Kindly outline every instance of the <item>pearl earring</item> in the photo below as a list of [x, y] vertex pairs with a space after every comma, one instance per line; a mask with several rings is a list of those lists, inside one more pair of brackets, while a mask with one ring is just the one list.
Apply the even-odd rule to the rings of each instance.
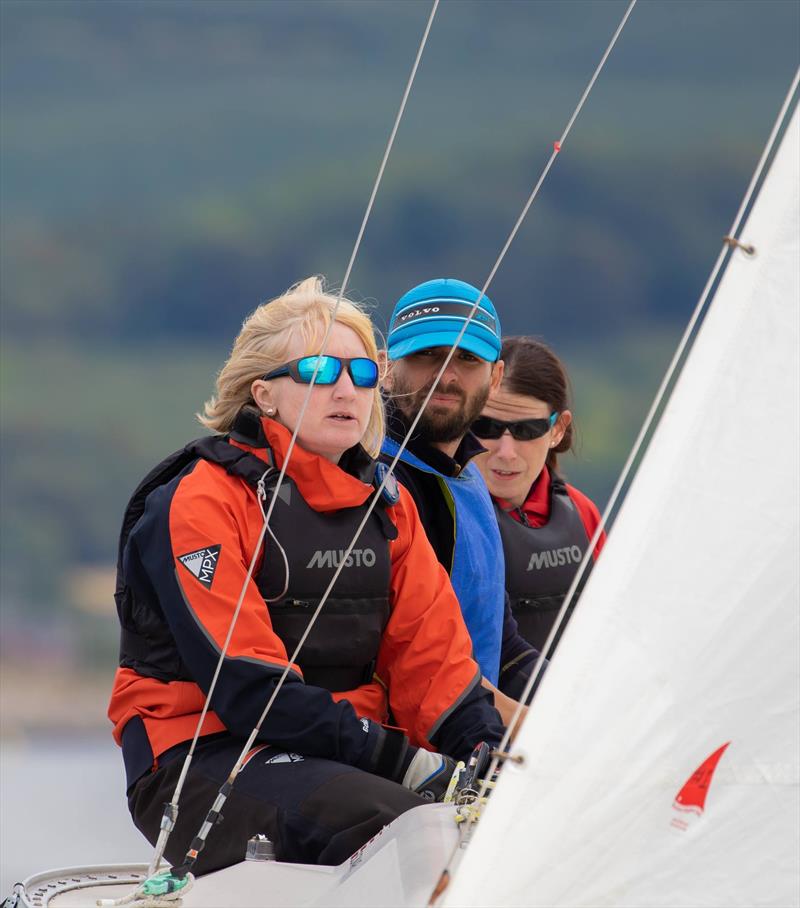
[[266, 415], [270, 417], [272, 417], [276, 414], [275, 408], [271, 407], [270, 407], [266, 409]]

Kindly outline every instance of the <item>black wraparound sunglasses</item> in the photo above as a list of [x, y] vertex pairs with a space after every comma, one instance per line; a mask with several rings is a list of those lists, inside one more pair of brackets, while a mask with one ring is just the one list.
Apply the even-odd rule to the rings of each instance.
[[484, 416], [478, 418], [470, 427], [473, 434], [482, 439], [498, 439], [508, 430], [514, 440], [521, 441], [527, 441], [542, 437], [552, 428], [558, 418], [559, 412], [555, 411], [547, 418], [539, 418], [507, 422]]

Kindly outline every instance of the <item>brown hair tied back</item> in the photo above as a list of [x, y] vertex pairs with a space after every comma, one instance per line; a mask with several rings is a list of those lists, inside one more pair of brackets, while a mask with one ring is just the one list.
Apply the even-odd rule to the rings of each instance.
[[[534, 397], [548, 404], [552, 410], [562, 413], [571, 407], [571, 387], [564, 365], [555, 353], [541, 340], [527, 336], [517, 336], [504, 339], [501, 354], [505, 367], [502, 385], [503, 389], [512, 393]], [[546, 464], [550, 470], [558, 470], [558, 454], [572, 450], [575, 438], [574, 419], [567, 428], [560, 443], [548, 452]]]

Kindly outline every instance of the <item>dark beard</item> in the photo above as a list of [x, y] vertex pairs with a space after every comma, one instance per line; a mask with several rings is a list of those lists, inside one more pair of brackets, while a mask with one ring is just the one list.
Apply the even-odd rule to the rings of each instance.
[[[469, 398], [461, 388], [455, 385], [439, 386], [439, 392], [459, 397], [462, 403], [454, 410], [440, 411], [430, 403], [424, 410], [415, 430], [415, 434], [432, 443], [447, 443], [460, 441], [483, 410], [489, 395], [489, 382], [486, 386]], [[419, 412], [425, 398], [430, 390], [430, 386], [415, 391], [395, 373], [391, 398], [410, 425]]]

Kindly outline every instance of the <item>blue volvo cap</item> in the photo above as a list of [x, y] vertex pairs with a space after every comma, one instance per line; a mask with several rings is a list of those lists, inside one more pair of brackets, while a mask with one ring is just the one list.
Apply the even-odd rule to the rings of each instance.
[[[432, 280], [416, 286], [401, 297], [394, 308], [387, 338], [387, 352], [390, 360], [396, 360], [415, 352], [429, 348], [453, 345], [481, 291], [466, 282], [451, 278]], [[458, 347], [490, 362], [498, 361], [501, 349], [501, 328], [495, 308], [490, 299], [484, 296], [470, 321]]]

